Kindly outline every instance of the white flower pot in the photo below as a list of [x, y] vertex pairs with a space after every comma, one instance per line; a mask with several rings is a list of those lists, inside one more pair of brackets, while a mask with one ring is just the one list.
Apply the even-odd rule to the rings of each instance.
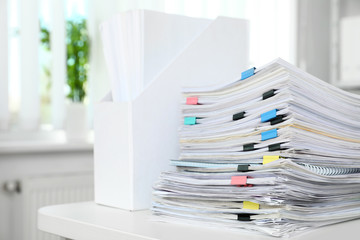
[[87, 111], [86, 106], [82, 103], [76, 103], [72, 102], [67, 105], [66, 113], [65, 128], [66, 136], [68, 141], [85, 141], [87, 138], [87, 131], [88, 133], [87, 124]]

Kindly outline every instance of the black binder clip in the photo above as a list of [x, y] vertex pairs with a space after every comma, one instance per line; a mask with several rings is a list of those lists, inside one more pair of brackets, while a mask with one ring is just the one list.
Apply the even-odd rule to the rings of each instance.
[[251, 216], [253, 215], [257, 215], [255, 214], [238, 214], [237, 216], [237, 220], [240, 221], [251, 221]]
[[238, 165], [237, 170], [239, 172], [247, 172], [252, 170], [249, 170], [249, 166], [251, 165], [247, 164], [245, 165]]
[[251, 144], [247, 144], [243, 145], [243, 151], [250, 151], [255, 150], [255, 143], [249, 143]]
[[264, 93], [263, 92], [262, 99], [264, 100], [271, 97], [275, 95], [275, 93], [276, 89], [273, 89], [268, 91]]
[[277, 116], [271, 120], [270, 119], [270, 123], [271, 125], [275, 125], [284, 121], [286, 120], [282, 119], [286, 116], [284, 115], [279, 115]]
[[245, 111], [241, 112], [240, 112], [233, 115], [233, 121], [239, 120], [245, 117]]
[[281, 147], [281, 143], [275, 143], [277, 144], [273, 144], [268, 146], [268, 150], [271, 151], [283, 150]]

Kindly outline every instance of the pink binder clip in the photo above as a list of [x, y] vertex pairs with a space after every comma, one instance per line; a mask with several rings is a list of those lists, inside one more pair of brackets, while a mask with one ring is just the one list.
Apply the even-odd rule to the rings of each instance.
[[186, 100], [186, 104], [189, 105], [197, 105], [198, 103], [198, 97], [188, 97]]

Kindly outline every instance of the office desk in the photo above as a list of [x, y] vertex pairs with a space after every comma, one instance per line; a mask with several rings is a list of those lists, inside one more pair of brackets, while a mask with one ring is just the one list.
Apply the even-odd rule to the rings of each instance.
[[[55, 234], [67, 239], [82, 240], [148, 240], [186, 240], [190, 239], [223, 240], [239, 240], [243, 239], [250, 240], [269, 239], [273, 240], [279, 238], [268, 237], [260, 235], [254, 235], [235, 232], [223, 229], [218, 229], [195, 226], [183, 224], [174, 224], [155, 222], [149, 220], [151, 214], [149, 210], [131, 212], [113, 208], [98, 205], [92, 202], [69, 204], [44, 207], [39, 210], [38, 219], [38, 223], [39, 229], [50, 233]], [[291, 239], [302, 240], [317, 240], [321, 239], [332, 240], [347, 239], [345, 240], [359, 239], [360, 231], [360, 220], [357, 220], [325, 227], [309, 232], [303, 234]]]

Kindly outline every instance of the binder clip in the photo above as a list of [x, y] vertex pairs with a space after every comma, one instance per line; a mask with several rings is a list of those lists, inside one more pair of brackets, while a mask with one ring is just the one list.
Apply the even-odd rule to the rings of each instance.
[[262, 99], [264, 100], [271, 97], [275, 95], [275, 93], [276, 89], [273, 89], [268, 91], [264, 93], [263, 92]]
[[243, 201], [243, 208], [241, 209], [255, 210], [259, 210], [260, 208], [260, 204], [254, 202], [248, 201]]
[[250, 151], [255, 150], [255, 143], [249, 143], [251, 144], [247, 144], [243, 145], [243, 151]]
[[286, 116], [284, 115], [279, 115], [277, 116], [271, 120], [270, 121], [270, 125], [275, 125], [284, 121], [286, 120], [282, 119]]
[[198, 103], [198, 97], [188, 97], [186, 100], [186, 104], [189, 105], [197, 105]]
[[281, 157], [279, 156], [263, 156], [263, 165], [277, 160]]
[[255, 214], [238, 214], [237, 216], [237, 220], [240, 221], [251, 221], [251, 216], [253, 215], [257, 215]]
[[281, 143], [275, 143], [277, 144], [272, 144], [268, 146], [268, 150], [271, 151], [273, 151], [282, 150], [281, 145]]
[[240, 112], [233, 115], [233, 121], [239, 120], [245, 117], [245, 111], [241, 112]]
[[270, 139], [272, 139], [278, 137], [277, 129], [272, 129], [261, 133], [261, 140], [264, 141]]
[[241, 80], [243, 80], [252, 76], [255, 74], [255, 70], [256, 68], [254, 67], [252, 68], [251, 68], [241, 73]]
[[185, 117], [184, 120], [184, 125], [195, 125], [196, 123], [196, 117]]
[[278, 109], [275, 109], [271, 110], [267, 112], [261, 114], [261, 122], [266, 122], [275, 118], [276, 118], [277, 110]]
[[235, 185], [239, 187], [251, 187], [254, 185], [250, 184], [247, 184], [247, 178], [252, 178], [248, 176], [232, 176], [231, 179], [231, 185]]
[[253, 170], [249, 170], [249, 166], [251, 165], [247, 164], [245, 165], [238, 165], [237, 170], [239, 172], [246, 172], [251, 171]]

